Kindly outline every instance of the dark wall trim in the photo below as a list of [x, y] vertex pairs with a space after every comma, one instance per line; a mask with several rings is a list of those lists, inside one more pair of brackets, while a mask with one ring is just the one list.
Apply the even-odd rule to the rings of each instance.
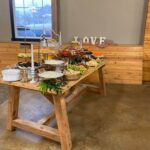
[[[59, 6], [60, 8], [59, 0], [52, 0], [52, 29], [57, 33], [59, 33]], [[14, 19], [13, 4], [13, 0], [9, 0], [10, 17], [11, 27], [11, 31], [12, 35], [11, 40], [14, 41], [29, 41], [38, 42], [41, 40], [39, 39], [34, 39], [26, 38], [28, 39], [20, 38], [16, 38], [15, 35], [15, 28]], [[54, 38], [53, 34], [52, 35]]]

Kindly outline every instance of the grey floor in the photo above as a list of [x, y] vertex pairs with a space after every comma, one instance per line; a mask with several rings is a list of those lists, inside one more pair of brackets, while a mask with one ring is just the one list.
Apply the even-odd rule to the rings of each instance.
[[0, 104], [1, 104], [8, 99], [8, 87], [3, 85], [0, 85]]
[[[107, 97], [101, 96], [96, 94], [86, 93], [79, 97], [80, 101], [76, 107], [69, 113], [69, 119], [70, 125], [73, 144], [73, 150], [150, 150], [150, 84], [146, 84], [142, 85], [107, 85]], [[14, 132], [10, 132], [5, 129], [6, 124], [7, 104], [7, 87], [0, 86], [0, 113], [1, 111], [0, 120], [0, 150], [60, 150], [60, 145], [50, 140], [47, 140], [43, 138], [26, 132], [21, 130], [18, 130]], [[20, 97], [21, 98], [20, 105], [19, 115], [20, 117], [35, 121], [41, 117], [49, 112], [52, 108], [48, 101], [39, 93], [33, 92], [26, 90], [22, 90]]]

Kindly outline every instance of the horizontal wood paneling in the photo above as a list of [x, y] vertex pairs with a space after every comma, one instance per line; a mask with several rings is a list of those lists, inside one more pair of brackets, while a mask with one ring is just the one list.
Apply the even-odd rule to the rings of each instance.
[[[101, 51], [105, 55], [106, 59], [105, 61], [106, 65], [104, 73], [105, 73], [105, 81], [108, 83], [114, 83], [133, 84], [142, 84], [143, 70], [143, 46], [131, 45], [125, 45], [111, 46], [104, 48], [98, 48], [100, 47], [86, 45], [84, 48], [87, 48], [92, 51]], [[95, 72], [95, 74], [89, 77], [88, 80], [88, 81], [97, 83], [97, 75]]]
[[145, 31], [144, 42], [144, 55], [143, 70], [143, 80], [146, 81], [150, 81], [150, 66], [149, 68], [150, 62], [150, 0], [148, 4], [148, 9], [146, 23]]
[[0, 68], [2, 68], [8, 65], [11, 65], [15, 63], [16, 61], [17, 63], [17, 55], [16, 55], [19, 51], [19, 44], [14, 43], [10, 43], [10, 42], [8, 43], [0, 43]]
[[[18, 52], [19, 53], [25, 52], [25, 48], [23, 48], [19, 45], [21, 44], [17, 42], [0, 42], [0, 69], [1, 69], [9, 65], [11, 65], [16, 64], [19, 60], [17, 56]], [[35, 45], [33, 46], [37, 48], [38, 45], [37, 44], [33, 44]], [[26, 50], [27, 52], [31, 52], [30, 51], [27, 47]]]

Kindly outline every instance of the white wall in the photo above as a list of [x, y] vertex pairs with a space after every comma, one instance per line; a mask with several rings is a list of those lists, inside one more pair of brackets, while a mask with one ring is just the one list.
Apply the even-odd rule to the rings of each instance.
[[108, 38], [113, 40], [118, 43], [123, 44], [137, 44], [142, 43], [143, 39], [143, 33], [144, 29], [145, 21], [146, 8], [147, 0], [61, 0], [61, 30], [63, 31], [64, 39], [68, 41], [69, 40], [75, 35], [78, 35], [82, 37], [85, 36], [105, 36]]
[[0, 41], [7, 41], [11, 39], [11, 27], [10, 22], [9, 7], [9, 0], [0, 0]]
[[[144, 29], [145, 21], [146, 8], [147, 0], [60, 0], [61, 5], [60, 12], [60, 28], [63, 34], [64, 41], [68, 41], [75, 35], [79, 35], [80, 37], [87, 36], [105, 36], [110, 39], [114, 40], [116, 43], [123, 44], [141, 44], [143, 40], [143, 33]], [[9, 7], [9, 0], [0, 0], [0, 41], [6, 41], [11, 40], [11, 30], [10, 26]]]

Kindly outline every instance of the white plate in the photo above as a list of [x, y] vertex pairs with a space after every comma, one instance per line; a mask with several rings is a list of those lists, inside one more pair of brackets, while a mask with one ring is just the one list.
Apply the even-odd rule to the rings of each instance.
[[47, 79], [53, 79], [58, 78], [63, 76], [63, 73], [58, 72], [54, 71], [47, 71], [45, 72], [44, 72], [40, 74], [39, 73], [39, 77], [41, 77]]
[[57, 66], [65, 64], [64, 63], [64, 61], [60, 60], [45, 60], [45, 64], [46, 64]]

